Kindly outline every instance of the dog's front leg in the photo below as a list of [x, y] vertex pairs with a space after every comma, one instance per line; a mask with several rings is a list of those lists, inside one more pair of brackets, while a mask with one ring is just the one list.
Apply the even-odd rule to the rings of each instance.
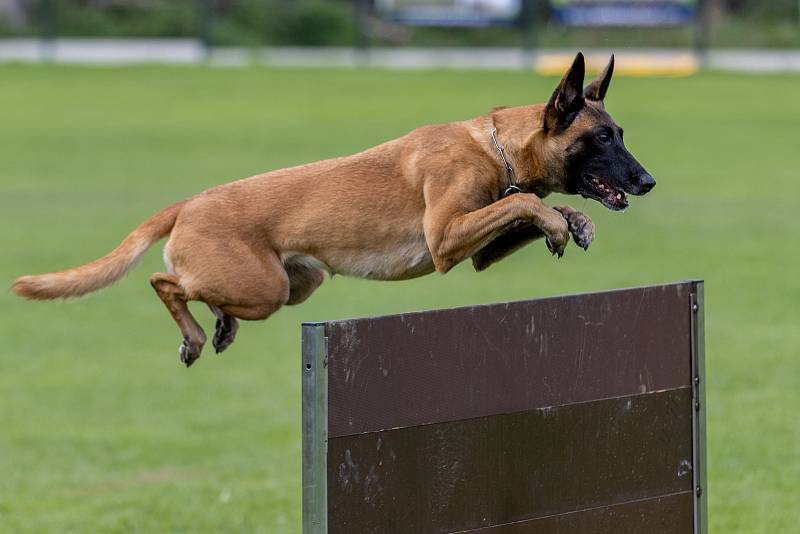
[[[499, 236], [486, 246], [475, 253], [472, 257], [473, 268], [477, 271], [481, 271], [512, 254], [524, 246], [544, 236], [543, 232], [531, 222], [511, 229]], [[568, 206], [556, 206], [555, 210], [561, 213], [568, 224], [570, 232], [576, 244], [586, 250], [593, 240], [595, 235], [595, 226], [588, 216]]]
[[443, 273], [448, 271], [455, 265], [474, 254], [499, 236], [513, 227], [530, 223], [539, 228], [547, 239], [549, 250], [560, 257], [569, 239], [569, 229], [567, 221], [560, 213], [543, 203], [536, 195], [520, 193], [502, 199], [487, 206], [467, 212], [456, 202], [441, 201], [427, 207], [424, 222], [426, 239], [437, 271]]
[[484, 247], [476, 252], [472, 257], [473, 268], [477, 271], [482, 271], [497, 262], [512, 254], [521, 248], [538, 239], [544, 236], [543, 231], [532, 223], [527, 223], [509, 230], [499, 236]]

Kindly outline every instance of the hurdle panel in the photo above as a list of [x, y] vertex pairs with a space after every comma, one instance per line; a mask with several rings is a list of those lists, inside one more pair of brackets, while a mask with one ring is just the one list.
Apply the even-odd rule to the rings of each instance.
[[303, 325], [303, 533], [424, 533], [471, 532], [488, 534], [608, 532], [706, 533], [704, 381], [703, 372], [703, 282], [690, 282], [463, 308]]

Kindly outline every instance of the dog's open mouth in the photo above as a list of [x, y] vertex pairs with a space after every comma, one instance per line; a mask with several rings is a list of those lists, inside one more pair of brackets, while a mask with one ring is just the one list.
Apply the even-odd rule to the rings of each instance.
[[609, 209], [616, 211], [620, 211], [626, 209], [629, 204], [625, 192], [612, 186], [593, 175], [589, 174], [585, 174], [581, 177], [583, 183], [579, 193], [586, 198], [591, 198], [600, 202]]

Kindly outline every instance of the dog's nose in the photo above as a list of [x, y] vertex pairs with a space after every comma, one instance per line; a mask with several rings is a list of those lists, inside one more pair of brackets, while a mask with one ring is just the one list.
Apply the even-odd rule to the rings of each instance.
[[656, 184], [656, 182], [651, 175], [645, 173], [639, 176], [639, 182], [641, 190], [641, 194], [645, 194], [649, 192]]

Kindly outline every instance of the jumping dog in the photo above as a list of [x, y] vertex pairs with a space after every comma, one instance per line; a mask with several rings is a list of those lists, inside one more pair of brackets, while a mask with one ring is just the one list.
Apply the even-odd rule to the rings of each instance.
[[551, 252], [561, 257], [571, 235], [584, 250], [594, 240], [595, 228], [589, 217], [567, 206], [550, 207], [541, 200], [553, 191], [594, 199], [613, 211], [628, 207], [626, 193], [643, 196], [656, 183], [624, 146], [623, 131], [605, 110], [603, 102], [613, 74], [614, 56], [598, 77], [584, 89], [585, 59], [579, 52], [547, 103], [511, 108], [499, 108], [472, 120], [421, 127], [404, 136], [350, 156], [278, 170], [215, 187], [170, 206], [145, 221], [107, 255], [88, 264], [60, 272], [18, 277], [11, 289], [22, 297], [41, 300], [76, 297], [104, 288], [126, 275], [152, 244], [169, 235], [163, 252], [167, 272], [152, 274], [151, 284], [182, 332], [181, 361], [189, 367], [200, 355], [207, 337], [187, 307], [187, 301], [204, 301], [217, 318], [213, 346], [220, 353], [233, 342], [240, 320], [264, 320], [284, 306], [303, 303], [323, 281], [325, 272], [379, 280], [403, 280], [436, 272], [443, 273], [469, 257], [478, 272], [542, 236]]

